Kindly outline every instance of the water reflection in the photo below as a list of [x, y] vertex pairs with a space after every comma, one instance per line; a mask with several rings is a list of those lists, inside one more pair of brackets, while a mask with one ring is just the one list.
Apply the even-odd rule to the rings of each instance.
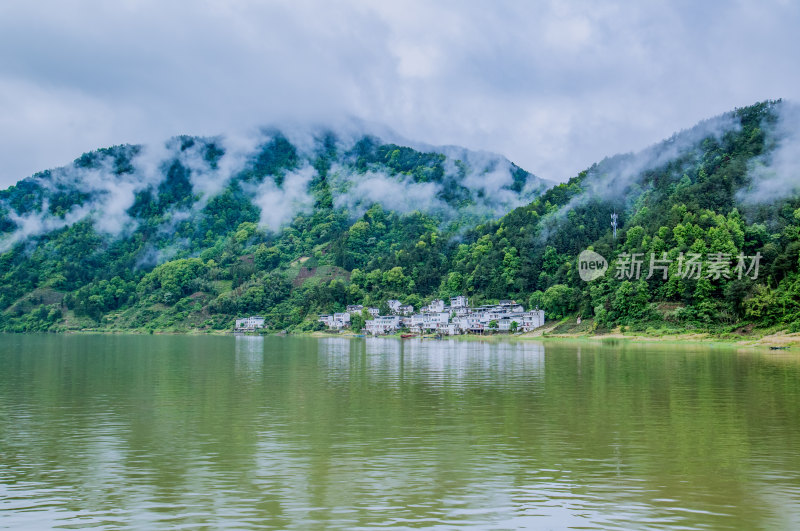
[[236, 370], [243, 374], [248, 374], [257, 375], [261, 370], [263, 366], [264, 344], [264, 336], [235, 335], [235, 350]]
[[79, 527], [124, 528], [220, 527], [289, 529], [402, 527], [477, 528], [797, 528], [800, 515], [800, 461], [795, 442], [800, 439], [800, 371], [796, 360], [764, 354], [701, 349], [464, 341], [453, 340], [238, 337], [94, 337], [0, 336], [0, 527], [25, 528]]

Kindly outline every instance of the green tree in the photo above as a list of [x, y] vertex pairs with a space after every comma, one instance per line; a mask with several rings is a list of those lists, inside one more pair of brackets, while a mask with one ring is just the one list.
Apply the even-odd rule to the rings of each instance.
[[382, 277], [383, 284], [392, 291], [396, 293], [404, 293], [407, 288], [408, 288], [409, 280], [405, 275], [402, 267], [396, 266], [385, 272]]
[[271, 270], [278, 266], [281, 255], [279, 249], [275, 246], [268, 247], [262, 243], [259, 246], [254, 254], [254, 261], [258, 270]]
[[575, 295], [575, 290], [564, 284], [557, 284], [547, 289], [543, 295], [542, 300], [545, 311], [555, 319], [560, 319], [572, 312], [577, 308], [577, 301]]

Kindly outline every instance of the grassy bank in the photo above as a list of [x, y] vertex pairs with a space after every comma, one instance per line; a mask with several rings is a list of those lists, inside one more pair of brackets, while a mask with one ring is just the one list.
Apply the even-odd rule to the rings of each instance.
[[688, 342], [733, 344], [739, 346], [768, 347], [800, 347], [800, 333], [793, 333], [777, 327], [757, 329], [751, 326], [722, 328], [715, 330], [692, 329], [688, 328], [648, 326], [646, 322], [633, 327], [617, 327], [613, 329], [598, 329], [590, 318], [579, 323], [573, 318], [550, 323], [543, 327], [520, 337], [543, 340], [564, 339], [576, 339], [597, 341], [612, 340], [622, 340], [646, 342], [654, 341], [684, 343]]
[[[746, 327], [730, 330], [722, 329], [714, 331], [696, 329], [655, 327], [642, 325], [632, 328], [619, 327], [605, 330], [597, 328], [591, 319], [584, 320], [580, 323], [574, 318], [551, 322], [535, 331], [521, 334], [498, 333], [483, 335], [467, 335], [449, 336], [445, 339], [455, 339], [461, 341], [524, 341], [528, 340], [547, 341], [579, 341], [596, 342], [617, 341], [673, 343], [677, 344], [698, 343], [707, 344], [714, 343], [740, 347], [785, 347], [800, 352], [800, 333], [791, 333], [784, 329], [775, 328], [761, 329]], [[307, 333], [298, 332], [297, 335], [308, 335], [312, 337], [358, 337], [356, 333], [348, 332], [335, 333], [324, 331]], [[380, 337], [391, 338], [400, 338], [400, 332]], [[433, 339], [434, 335], [424, 335], [424, 339]]]

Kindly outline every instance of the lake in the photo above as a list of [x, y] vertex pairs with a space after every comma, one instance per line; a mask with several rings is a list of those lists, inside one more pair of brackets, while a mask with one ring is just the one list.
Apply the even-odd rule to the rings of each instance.
[[184, 336], [0, 335], [0, 528], [98, 528], [377, 529], [381, 528], [488, 529], [800, 529], [800, 355], [791, 352], [745, 351], [716, 346], [573, 342], [498, 342], [333, 338]]

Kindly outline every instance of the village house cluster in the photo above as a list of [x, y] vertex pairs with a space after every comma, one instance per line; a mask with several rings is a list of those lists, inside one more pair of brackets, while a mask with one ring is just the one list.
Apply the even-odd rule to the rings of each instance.
[[[386, 301], [392, 315], [381, 316], [378, 308], [370, 307], [366, 309], [373, 318], [365, 322], [365, 331], [372, 335], [381, 335], [395, 332], [401, 329], [407, 329], [413, 333], [435, 333], [443, 335], [456, 335], [470, 333], [481, 334], [490, 330], [527, 332], [543, 325], [545, 320], [544, 311], [537, 308], [526, 312], [522, 305], [512, 300], [502, 300], [497, 304], [471, 308], [467, 296], [451, 297], [449, 307], [440, 299], [436, 299], [415, 314], [413, 306], [403, 305], [397, 300]], [[349, 305], [345, 312], [319, 316], [319, 320], [330, 329], [338, 330], [350, 326], [351, 315], [362, 313], [364, 307], [360, 305]]]

